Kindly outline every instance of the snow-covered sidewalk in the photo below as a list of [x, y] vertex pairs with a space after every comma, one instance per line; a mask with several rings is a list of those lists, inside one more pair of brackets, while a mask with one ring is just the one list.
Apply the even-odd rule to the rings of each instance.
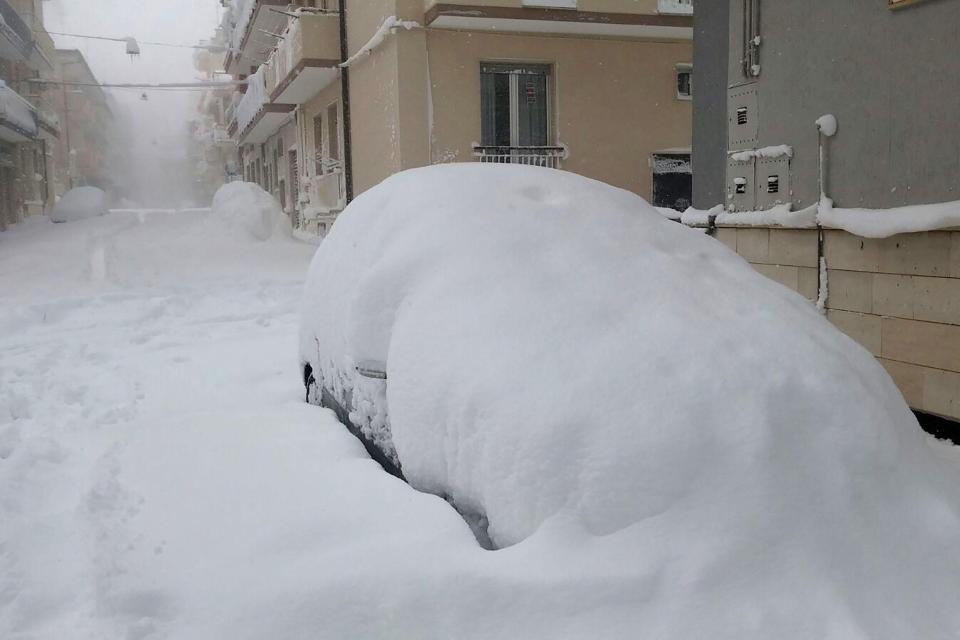
[[464, 521], [440, 498], [422, 494], [383, 472], [329, 412], [303, 403], [296, 361], [297, 312], [305, 270], [315, 247], [280, 238], [261, 243], [223, 231], [209, 213], [126, 212], [60, 226], [36, 219], [0, 235], [0, 637], [5, 639], [220, 638], [369, 638], [610, 637], [640, 620], [636, 603], [649, 597], [657, 582], [646, 567], [631, 565], [556, 522], [529, 543], [492, 554], [479, 548]]

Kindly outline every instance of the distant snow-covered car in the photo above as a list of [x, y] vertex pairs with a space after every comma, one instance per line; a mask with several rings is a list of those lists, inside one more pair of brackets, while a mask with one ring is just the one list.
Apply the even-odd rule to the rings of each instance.
[[52, 221], [58, 223], [72, 222], [108, 214], [108, 199], [106, 193], [97, 187], [87, 186], [81, 186], [68, 190], [55, 204], [50, 215]]
[[[908, 637], [907, 629], [960, 629], [952, 604], [960, 600], [960, 474], [929, 451], [924, 436], [889, 376], [870, 354], [834, 328], [807, 300], [758, 274], [745, 261], [700, 231], [666, 220], [638, 196], [567, 172], [509, 165], [455, 163], [399, 173], [359, 197], [341, 215], [310, 265], [302, 314], [300, 357], [309, 401], [334, 407], [371, 450], [419, 489], [447, 497], [461, 512], [479, 515], [494, 546], [507, 546], [545, 529], [553, 536], [619, 536], [627, 560], [648, 563], [654, 576], [649, 593], [695, 609], [709, 612], [725, 630], [743, 613], [780, 637]], [[808, 605], [825, 597], [826, 623], [810, 626]]]

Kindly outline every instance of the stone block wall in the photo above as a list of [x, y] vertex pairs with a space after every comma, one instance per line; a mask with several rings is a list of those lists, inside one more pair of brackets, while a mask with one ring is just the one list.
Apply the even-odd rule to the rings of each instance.
[[[828, 270], [827, 319], [874, 354], [898, 385], [910, 407], [960, 422], [960, 231], [938, 231], [900, 235], [884, 239], [865, 239], [839, 230], [825, 230], [824, 251]], [[817, 299], [817, 230], [801, 229], [727, 227], [716, 229], [716, 238], [750, 262], [757, 271], [812, 300]]]

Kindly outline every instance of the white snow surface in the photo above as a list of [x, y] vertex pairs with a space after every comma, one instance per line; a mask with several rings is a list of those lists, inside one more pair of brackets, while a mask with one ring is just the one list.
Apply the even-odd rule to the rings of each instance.
[[813, 206], [797, 211], [792, 211], [792, 204], [785, 204], [777, 205], [768, 210], [732, 212], [722, 211], [717, 215], [716, 221], [717, 225], [740, 226], [769, 226], [791, 228], [815, 228], [817, 223], [817, 207]]
[[680, 222], [686, 225], [693, 226], [704, 226], [710, 224], [710, 218], [719, 216], [723, 211], [722, 205], [718, 205], [708, 210], [699, 210], [689, 206], [680, 216]]
[[675, 221], [681, 221], [682, 213], [684, 213], [671, 208], [665, 207], [655, 207], [656, 211], [667, 219]]
[[818, 215], [820, 223], [826, 227], [846, 230], [852, 234], [870, 238], [884, 238], [903, 233], [912, 233], [960, 227], [960, 201], [933, 204], [908, 206], [886, 209], [837, 208], [827, 201], [820, 206]]
[[756, 149], [746, 150], [730, 153], [730, 158], [735, 161], [740, 162], [747, 162], [753, 159], [787, 157], [792, 159], [794, 151], [792, 147], [788, 145], [776, 145]]
[[831, 114], [825, 114], [817, 119], [815, 123], [820, 133], [826, 137], [832, 137], [837, 133], [838, 127], [838, 122], [836, 117]]
[[352, 66], [359, 60], [366, 57], [382, 45], [387, 36], [399, 29], [411, 30], [421, 28], [421, 25], [415, 21], [405, 21], [400, 19], [396, 16], [388, 16], [367, 43], [360, 48], [355, 54], [339, 65], [340, 68], [348, 68]]
[[[766, 279], [713, 239], [665, 219], [637, 196], [564, 172], [528, 167], [459, 163], [400, 173], [357, 198], [337, 221], [311, 264], [303, 311], [301, 354], [328, 385], [356, 384], [354, 365], [365, 360], [386, 362], [391, 437], [411, 484], [488, 516], [492, 540], [508, 548], [485, 555], [495, 563], [508, 557], [529, 590], [551, 585], [556, 599], [605, 591], [602, 625], [584, 632], [581, 601], [556, 621], [547, 612], [531, 610], [538, 638], [549, 624], [562, 637], [622, 637], [693, 638], [955, 638], [960, 626], [960, 553], [960, 478], [956, 465], [933, 453], [894, 384], [870, 354], [831, 326], [805, 299]], [[490, 625], [524, 604], [497, 598], [509, 610], [480, 618]], [[562, 586], [556, 574], [580, 566], [579, 584]], [[488, 585], [498, 584], [500, 570], [487, 565]], [[463, 635], [496, 636], [465, 626]], [[531, 558], [554, 565], [545, 575]], [[418, 576], [410, 576], [411, 591], [421, 593]]]
[[[723, 366], [702, 390], [681, 383], [695, 363], [653, 352], [644, 370], [657, 365], [675, 402], [730, 413], [733, 403], [777, 388], [766, 407], [747, 404], [753, 412], [780, 414], [788, 441], [745, 429], [700, 434], [709, 446], [703, 470], [738, 495], [728, 504], [689, 492], [661, 514], [607, 536], [596, 536], [575, 519], [559, 511], [523, 542], [493, 553], [479, 548], [465, 523], [443, 500], [417, 491], [383, 472], [329, 412], [303, 403], [296, 354], [300, 299], [313, 247], [295, 242], [260, 242], [245, 234], [225, 233], [211, 210], [132, 210], [57, 226], [37, 216], [0, 234], [0, 638], [15, 640], [346, 638], [634, 638], [640, 628], [659, 638], [944, 638], [956, 629], [954, 584], [943, 589], [944, 574], [955, 569], [955, 501], [931, 479], [939, 473], [915, 446], [912, 422], [891, 438], [887, 417], [867, 440], [851, 444], [866, 428], [854, 419], [849, 435], [780, 411], [796, 391], [785, 384], [794, 368], [769, 381], [763, 367], [722, 379]], [[613, 396], [592, 386], [583, 404], [557, 395], [575, 422], [591, 407], [610, 418]], [[659, 438], [696, 454], [689, 432], [677, 431], [672, 409], [665, 414]], [[597, 308], [596, 327], [629, 333], [621, 321]], [[957, 448], [931, 442], [943, 464], [960, 467]], [[858, 368], [852, 388], [879, 384], [874, 372]], [[725, 344], [740, 344], [740, 337], [711, 326], [704, 331]], [[580, 279], [607, 280], [591, 263], [581, 263]], [[551, 188], [528, 185], [527, 197], [551, 200]], [[515, 263], [532, 248], [519, 238], [511, 244]], [[750, 317], [766, 293], [740, 299]], [[849, 345], [823, 338], [842, 358], [851, 356]], [[566, 372], [585, 385], [589, 364]], [[886, 464], [887, 477], [852, 473]], [[810, 379], [830, 375], [806, 359]], [[556, 249], [557, 277], [571, 257]], [[745, 467], [739, 473], [721, 458], [733, 454]], [[808, 457], [811, 438], [823, 453], [823, 461]], [[502, 221], [495, 211], [492, 220], [475, 219], [478, 230]], [[625, 294], [634, 289], [628, 270], [620, 278]], [[482, 402], [473, 411], [480, 416], [499, 403]], [[766, 511], [743, 509], [755, 502], [773, 502]], [[726, 389], [731, 401], [716, 402], [717, 387]], [[491, 281], [482, 281], [477, 295], [489, 296]], [[846, 455], [852, 470], [834, 464], [838, 455]], [[893, 545], [888, 539], [894, 526], [904, 535]], [[838, 490], [824, 497], [816, 492], [826, 484]], [[639, 407], [649, 394], [630, 392]], [[636, 464], [658, 464], [652, 452]], [[726, 478], [713, 474], [719, 464], [729, 469]], [[657, 489], [628, 487], [637, 496]], [[557, 231], [542, 236], [549, 247]], [[895, 417], [902, 408], [890, 395]]]
[[36, 109], [26, 100], [0, 80], [0, 117], [12, 123], [25, 131], [36, 134], [38, 130]]
[[289, 218], [285, 215], [276, 199], [255, 183], [237, 181], [223, 185], [214, 196], [212, 208], [213, 214], [213, 222], [226, 232], [239, 234], [260, 241], [282, 238], [286, 239], [292, 237], [292, 230]]
[[71, 222], [104, 215], [108, 212], [108, 201], [106, 193], [97, 187], [87, 186], [73, 188], [65, 193], [55, 204], [50, 215], [52, 221], [60, 223]]
[[659, 212], [670, 219], [678, 219], [688, 226], [702, 226], [708, 224], [708, 216], [716, 214], [716, 225], [799, 228], [814, 228], [819, 224], [828, 228], [844, 230], [854, 235], [870, 238], [885, 238], [900, 234], [960, 228], [960, 201], [908, 206], [885, 209], [845, 208], [834, 207], [831, 199], [824, 196], [819, 203], [794, 212], [789, 203], [778, 205], [768, 210], [735, 212], [724, 211], [721, 204], [709, 210], [688, 209], [678, 218], [675, 211], [664, 209]]
[[261, 65], [256, 72], [247, 78], [247, 89], [238, 102], [236, 112], [238, 131], [243, 133], [254, 120], [269, 100], [269, 96], [266, 89], [265, 72], [265, 66]]

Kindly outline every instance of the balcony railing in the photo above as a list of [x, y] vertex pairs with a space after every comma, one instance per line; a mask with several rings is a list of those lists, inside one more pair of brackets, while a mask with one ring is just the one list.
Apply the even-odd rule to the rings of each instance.
[[498, 163], [517, 164], [559, 169], [560, 163], [566, 156], [566, 148], [561, 146], [495, 146], [479, 145], [473, 147], [474, 155], [483, 163]]
[[0, 81], [0, 122], [13, 129], [23, 136], [32, 138], [36, 136], [38, 132], [37, 110], [30, 103]]
[[240, 99], [234, 112], [239, 132], [242, 133], [252, 122], [269, 99], [266, 92], [265, 79], [265, 67], [261, 66], [256, 72], [248, 78], [247, 90]]
[[340, 60], [339, 17], [333, 14], [322, 14], [302, 13], [299, 18], [291, 20], [276, 48], [269, 59], [271, 73], [266, 84], [273, 101], [298, 104], [312, 97], [327, 84], [336, 78], [336, 68]]
[[275, 41], [269, 34], [275, 33], [282, 29], [287, 20], [285, 13], [290, 0], [237, 0], [229, 9], [225, 15], [226, 39], [230, 47], [225, 62], [225, 69], [232, 74], [251, 65], [264, 62], [266, 57], [261, 50], [269, 43], [271, 47]]
[[32, 30], [21, 17], [13, 7], [9, 4], [8, 0], [0, 0], [0, 32], [5, 32], [12, 33], [19, 41], [17, 44], [22, 53], [25, 57], [29, 57], [33, 44], [33, 37]]
[[344, 196], [343, 173], [339, 166], [335, 167], [331, 162], [328, 166], [330, 171], [303, 181], [301, 197], [301, 202], [306, 205], [304, 209], [310, 211], [313, 216], [321, 215], [342, 210], [345, 205]]

